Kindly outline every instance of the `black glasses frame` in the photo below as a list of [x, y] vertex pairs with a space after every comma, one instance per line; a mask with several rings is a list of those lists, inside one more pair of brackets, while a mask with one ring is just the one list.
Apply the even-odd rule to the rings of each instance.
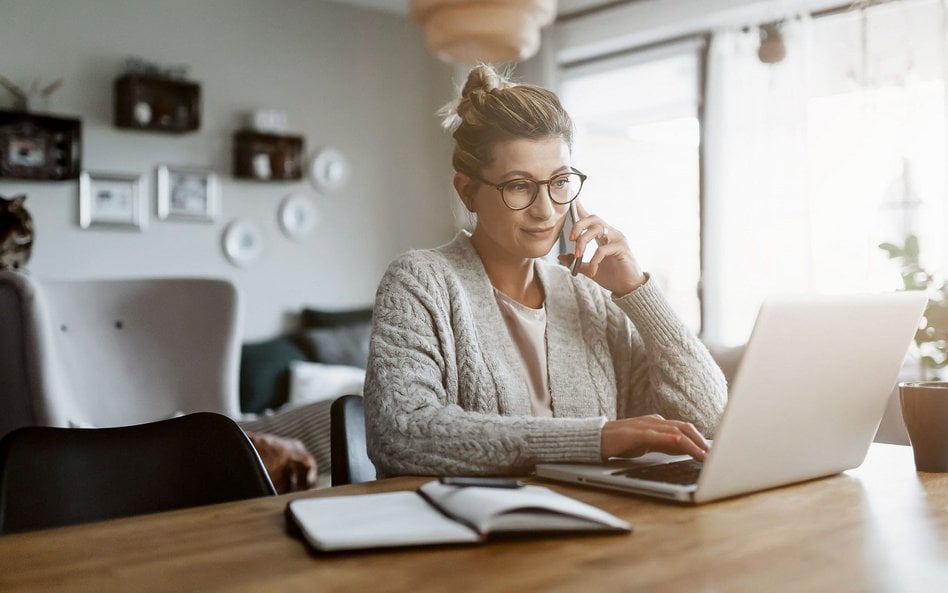
[[[530, 178], [517, 178], [505, 181], [499, 184], [495, 184], [478, 176], [472, 176], [477, 180], [488, 185], [499, 191], [503, 202], [508, 209], [515, 211], [519, 211], [529, 208], [536, 200], [539, 194], [540, 186], [546, 185], [548, 195], [553, 203], [561, 205], [565, 205], [569, 204], [577, 198], [581, 192], [582, 188], [587, 176], [576, 169], [572, 169], [564, 173], [559, 173], [544, 181], [535, 180]], [[536, 185], [534, 193], [531, 199], [525, 206], [518, 208], [511, 207], [504, 197], [504, 188], [511, 183], [527, 181], [533, 182]], [[578, 190], [573, 198], [565, 202], [561, 202], [555, 199], [550, 188], [551, 181], [568, 174], [575, 174], [579, 176], [580, 180], [580, 185]]]

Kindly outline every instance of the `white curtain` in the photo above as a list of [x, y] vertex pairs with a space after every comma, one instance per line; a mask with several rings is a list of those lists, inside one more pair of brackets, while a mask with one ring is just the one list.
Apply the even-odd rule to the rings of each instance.
[[758, 58], [759, 36], [757, 29], [716, 32], [710, 48], [705, 118], [704, 339], [715, 345], [738, 345], [747, 339], [761, 301], [770, 294], [800, 292], [862, 292], [902, 288], [901, 268], [878, 247], [883, 242], [902, 243], [909, 234], [919, 238], [922, 264], [932, 272], [948, 271], [948, 208], [946, 204], [945, 32], [943, 0], [908, 0], [870, 6], [818, 19], [793, 18], [780, 25], [787, 56], [777, 64], [762, 64]]
[[810, 238], [808, 203], [806, 197], [807, 147], [807, 110], [811, 20], [805, 16], [785, 21], [780, 27], [787, 56], [777, 64], [763, 64], [756, 55], [761, 39], [757, 28], [716, 32], [709, 50], [705, 115], [704, 304], [704, 339], [713, 344], [736, 345], [747, 338], [762, 297], [773, 292], [785, 292], [787, 286], [807, 287]]

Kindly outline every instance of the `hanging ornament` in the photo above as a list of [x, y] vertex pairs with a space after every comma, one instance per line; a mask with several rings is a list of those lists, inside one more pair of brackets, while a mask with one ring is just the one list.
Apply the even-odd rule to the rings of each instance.
[[778, 23], [768, 23], [760, 26], [760, 45], [758, 51], [758, 57], [761, 62], [765, 64], [773, 64], [781, 62], [786, 57], [786, 49]]

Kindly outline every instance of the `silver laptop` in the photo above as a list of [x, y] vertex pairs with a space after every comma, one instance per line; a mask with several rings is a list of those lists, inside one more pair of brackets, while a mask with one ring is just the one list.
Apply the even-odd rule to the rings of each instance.
[[[762, 305], [740, 366], [729, 390], [729, 400], [706, 461], [701, 465], [688, 458], [654, 453], [632, 459], [616, 459], [604, 464], [539, 464], [536, 469], [536, 476], [686, 502], [700, 503], [835, 474], [862, 464], [872, 440], [927, 302], [924, 292], [892, 293], [827, 297], [772, 297]], [[675, 468], [698, 475], [685, 478], [658, 475]]]

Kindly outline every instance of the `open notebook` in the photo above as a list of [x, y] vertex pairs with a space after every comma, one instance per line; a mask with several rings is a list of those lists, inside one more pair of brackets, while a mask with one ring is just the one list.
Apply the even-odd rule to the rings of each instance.
[[543, 532], [628, 532], [632, 529], [628, 523], [600, 509], [542, 487], [528, 485], [517, 489], [449, 486], [431, 480], [416, 491], [401, 491], [372, 494], [296, 499], [287, 504], [287, 521], [313, 549], [326, 552], [335, 551], [443, 544], [470, 544], [482, 542], [490, 534], [531, 534]]

